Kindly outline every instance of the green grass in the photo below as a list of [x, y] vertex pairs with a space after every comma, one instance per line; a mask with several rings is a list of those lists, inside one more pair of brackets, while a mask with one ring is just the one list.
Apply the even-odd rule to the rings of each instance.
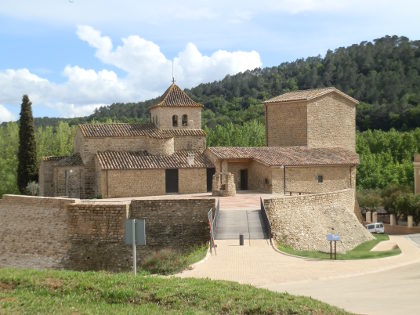
[[[337, 254], [337, 260], [344, 260], [365, 259], [380, 258], [397, 255], [401, 253], [401, 250], [398, 248], [393, 250], [380, 252], [371, 252], [370, 250], [380, 242], [382, 241], [389, 240], [388, 235], [384, 234], [374, 234], [375, 239], [370, 241], [365, 242], [354, 248], [354, 249], [343, 254]], [[298, 256], [320, 259], [330, 259], [330, 255], [331, 254], [317, 251], [302, 251], [296, 250], [290, 247], [281, 244], [277, 244], [278, 249], [283, 252]]]
[[192, 264], [199, 261], [204, 258], [206, 254], [208, 249], [208, 245], [201, 245], [203, 246], [192, 247], [186, 252], [182, 253], [173, 249], [166, 248], [157, 251], [144, 258], [144, 259], [140, 268], [144, 271], [154, 274], [168, 275], [180, 272], [188, 268]]
[[342, 310], [310, 298], [293, 296], [285, 293], [277, 293], [231, 282], [193, 279], [167, 278], [158, 277], [141, 274], [136, 277], [129, 273], [114, 274], [103, 272], [41, 271], [18, 269], [0, 269], [0, 314], [347, 314]]

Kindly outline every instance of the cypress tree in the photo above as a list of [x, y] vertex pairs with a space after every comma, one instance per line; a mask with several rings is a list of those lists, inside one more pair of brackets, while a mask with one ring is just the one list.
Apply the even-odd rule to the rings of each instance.
[[23, 194], [27, 193], [26, 188], [27, 184], [32, 181], [37, 181], [38, 174], [36, 146], [34, 124], [31, 105], [32, 105], [27, 95], [23, 95], [21, 107], [19, 126], [19, 139], [18, 162], [17, 177], [18, 187], [21, 193]]

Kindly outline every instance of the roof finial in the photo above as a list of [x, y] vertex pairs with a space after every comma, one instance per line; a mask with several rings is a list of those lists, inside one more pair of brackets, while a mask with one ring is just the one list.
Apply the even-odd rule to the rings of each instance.
[[174, 84], [175, 83], [174, 74], [174, 63], [172, 59], [172, 83]]

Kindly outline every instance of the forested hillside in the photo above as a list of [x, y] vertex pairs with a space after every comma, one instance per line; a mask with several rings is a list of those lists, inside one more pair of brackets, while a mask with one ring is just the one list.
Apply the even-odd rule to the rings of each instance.
[[[282, 64], [276, 67], [257, 69], [225, 78], [220, 81], [200, 85], [187, 91], [194, 99], [204, 104], [203, 119], [203, 128], [208, 132], [207, 145], [212, 146], [261, 146], [265, 144], [264, 112], [261, 104], [263, 100], [291, 90], [321, 87], [333, 85], [361, 101], [357, 111], [357, 151], [360, 155], [357, 180], [359, 189], [383, 188], [391, 183], [413, 186], [413, 172], [412, 157], [415, 152], [420, 152], [420, 89], [420, 41], [410, 41], [404, 37], [387, 37], [327, 52], [326, 57], [312, 57]], [[149, 100], [141, 103], [117, 104], [100, 108], [93, 115], [73, 119], [43, 118], [34, 119], [37, 129], [38, 159], [44, 155], [66, 155], [72, 152], [75, 124], [90, 121], [109, 121], [140, 122], [148, 120], [148, 108], [157, 100]], [[18, 127], [16, 123], [4, 123], [0, 129], [0, 194], [17, 192], [16, 179], [16, 153], [18, 145], [17, 136]]]
[[[204, 104], [205, 108], [203, 115], [204, 124], [211, 127], [228, 123], [241, 124], [246, 121], [255, 120], [263, 122], [263, 109], [260, 103], [266, 99], [293, 90], [330, 86], [334, 86], [361, 101], [357, 114], [357, 126], [359, 130], [375, 129], [388, 130], [392, 128], [399, 130], [407, 130], [420, 126], [420, 41], [410, 41], [407, 37], [388, 36], [369, 42], [365, 42], [327, 52], [325, 57], [311, 57], [281, 64], [279, 66], [249, 71], [226, 77], [220, 81], [200, 85], [187, 91], [194, 99]], [[101, 120], [109, 118], [127, 121], [147, 119], [147, 109], [154, 101], [150, 100], [145, 102], [125, 104], [116, 104], [98, 109], [89, 119]]]

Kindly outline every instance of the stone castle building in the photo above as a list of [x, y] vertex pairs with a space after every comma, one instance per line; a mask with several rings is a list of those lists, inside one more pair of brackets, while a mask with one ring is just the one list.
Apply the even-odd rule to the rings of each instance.
[[201, 104], [195, 102], [176, 85], [172, 84], [156, 104], [149, 109], [151, 121], [147, 124], [83, 124], [78, 126], [73, 155], [65, 157], [43, 157], [40, 168], [39, 180], [41, 196], [66, 196], [82, 198], [102, 197], [106, 198], [157, 195], [172, 193], [198, 193], [211, 191], [215, 194], [224, 195], [234, 194], [236, 190], [251, 190], [269, 193], [290, 194], [302, 194], [333, 191], [355, 187], [356, 167], [359, 162], [355, 149], [355, 108], [359, 102], [335, 88], [326, 88], [285, 93], [264, 102], [266, 125], [266, 147], [206, 147], [206, 135], [201, 126]]

